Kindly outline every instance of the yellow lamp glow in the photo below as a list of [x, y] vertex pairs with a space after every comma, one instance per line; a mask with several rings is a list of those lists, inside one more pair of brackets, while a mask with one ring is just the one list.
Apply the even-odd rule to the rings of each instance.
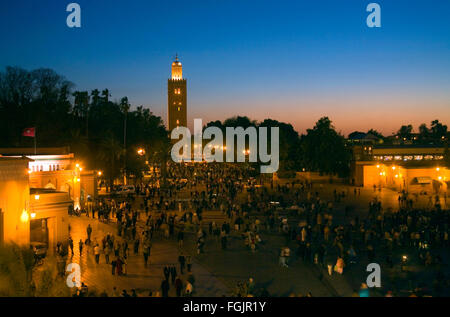
[[29, 216], [27, 211], [24, 209], [22, 213], [20, 218], [22, 222], [27, 222], [29, 220]]
[[40, 199], [40, 195], [36, 195], [34, 196], [35, 200], [39, 200]]
[[31, 213], [30, 215], [33, 220], [36, 216], [36, 213]]
[[436, 171], [439, 171], [441, 169], [438, 167], [437, 166]]
[[394, 170], [397, 168], [394, 166], [391, 168]]

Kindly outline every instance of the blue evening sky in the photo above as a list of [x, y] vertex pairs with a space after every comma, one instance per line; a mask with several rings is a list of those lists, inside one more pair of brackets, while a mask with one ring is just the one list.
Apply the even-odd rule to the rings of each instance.
[[[202, 118], [205, 122], [241, 114], [259, 120], [269, 117], [291, 123], [301, 133], [323, 115], [329, 116], [343, 133], [371, 128], [390, 134], [404, 124], [411, 123], [417, 128], [420, 123], [438, 119], [450, 125], [450, 0], [384, 0], [374, 1], [354, 0], [295, 0], [185, 0], [155, 1], [127, 0], [77, 0], [81, 7], [81, 28], [67, 28], [65, 7], [71, 0], [2, 0], [0, 6], [0, 68], [10, 65], [31, 69], [42, 67], [52, 68], [76, 84], [76, 89], [87, 90], [109, 88], [115, 100], [127, 95], [134, 106], [144, 105], [165, 119], [167, 114], [167, 79], [170, 75], [170, 65], [175, 53], [179, 54], [188, 83], [188, 120], [191, 125], [194, 118]], [[381, 28], [368, 28], [366, 24], [366, 5], [375, 1], [381, 6]]]

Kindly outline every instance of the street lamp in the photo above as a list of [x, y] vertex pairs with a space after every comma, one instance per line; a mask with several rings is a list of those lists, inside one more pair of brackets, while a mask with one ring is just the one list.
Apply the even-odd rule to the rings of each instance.
[[28, 212], [24, 209], [22, 213], [20, 218], [23, 223], [24, 221], [24, 223], [28, 221], [29, 220], [29, 216]]
[[141, 156], [145, 155], [145, 150], [146, 149], [140, 148], [137, 150], [137, 154]]
[[409, 258], [405, 255], [402, 256], [401, 266], [401, 270], [402, 272], [406, 272], [406, 266], [408, 259]]

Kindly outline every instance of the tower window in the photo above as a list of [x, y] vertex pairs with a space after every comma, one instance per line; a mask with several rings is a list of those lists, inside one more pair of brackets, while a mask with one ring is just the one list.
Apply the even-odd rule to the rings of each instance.
[[176, 120], [177, 125], [179, 125], [179, 120]]
[[181, 94], [181, 89], [180, 88], [176, 88], [174, 92], [176, 94]]

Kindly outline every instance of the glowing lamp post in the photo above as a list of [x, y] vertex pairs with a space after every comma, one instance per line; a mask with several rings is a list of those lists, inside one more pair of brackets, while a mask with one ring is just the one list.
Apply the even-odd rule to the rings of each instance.
[[145, 154], [145, 149], [141, 148], [139, 148], [137, 152], [138, 155], [140, 156], [144, 156]]

